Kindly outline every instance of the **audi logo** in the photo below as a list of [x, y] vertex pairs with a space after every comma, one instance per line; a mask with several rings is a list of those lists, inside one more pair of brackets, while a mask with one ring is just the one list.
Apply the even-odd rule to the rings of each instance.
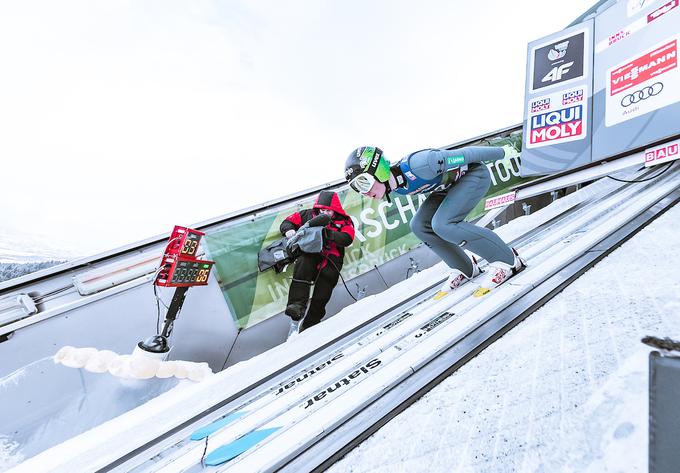
[[621, 103], [622, 107], [627, 107], [633, 104], [637, 103], [650, 97], [658, 95], [662, 91], [664, 87], [663, 83], [657, 82], [644, 88], [627, 95], [622, 98]]

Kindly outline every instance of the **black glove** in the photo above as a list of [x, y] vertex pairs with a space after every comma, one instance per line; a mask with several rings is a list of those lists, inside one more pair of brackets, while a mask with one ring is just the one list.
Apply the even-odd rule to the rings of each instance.
[[322, 213], [318, 215], [309, 220], [306, 225], [310, 227], [315, 227], [319, 226], [324, 227], [330, 223], [331, 219], [332, 218], [328, 215]]

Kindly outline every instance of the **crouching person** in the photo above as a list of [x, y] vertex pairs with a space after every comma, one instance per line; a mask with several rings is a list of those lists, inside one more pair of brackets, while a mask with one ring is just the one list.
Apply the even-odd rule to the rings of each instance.
[[[354, 238], [354, 228], [352, 220], [345, 212], [336, 193], [329, 191], [322, 191], [317, 198], [312, 209], [306, 209], [288, 216], [280, 225], [280, 232], [288, 238], [293, 239], [297, 231], [303, 227], [323, 226], [323, 243], [321, 251], [317, 253], [301, 252], [295, 261], [293, 271], [293, 279], [290, 286], [287, 306], [285, 312], [295, 324], [301, 320], [298, 330], [300, 332], [320, 322], [326, 312], [325, 308], [338, 281], [344, 258], [344, 248], [350, 245]], [[310, 303], [309, 298], [312, 285], [313, 289]]]

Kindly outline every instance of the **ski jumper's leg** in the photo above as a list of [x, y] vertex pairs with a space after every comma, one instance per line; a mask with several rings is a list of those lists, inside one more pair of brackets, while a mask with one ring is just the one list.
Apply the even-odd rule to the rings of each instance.
[[326, 313], [326, 306], [331, 297], [334, 288], [338, 281], [339, 277], [338, 271], [330, 264], [326, 264], [321, 270], [315, 284], [310, 304], [308, 311], [299, 328], [300, 332], [310, 327], [319, 323]]
[[302, 253], [295, 261], [293, 273], [293, 278], [289, 290], [288, 301], [285, 313], [294, 320], [300, 320], [304, 317], [309, 299], [310, 289], [316, 278], [318, 273], [317, 267], [321, 259], [320, 255]]
[[432, 223], [434, 215], [436, 214], [447, 194], [446, 192], [432, 192], [421, 205], [410, 223], [413, 233], [437, 254], [448, 266], [459, 270], [467, 276], [471, 275], [473, 270], [471, 260], [458, 245], [444, 239], [434, 231]]
[[511, 249], [497, 234], [490, 230], [464, 221], [464, 219], [485, 195], [491, 184], [490, 174], [486, 166], [481, 164], [471, 165], [466, 174], [462, 176], [458, 182], [450, 188], [442, 202], [433, 216], [431, 225], [434, 232], [444, 240], [466, 248], [490, 262], [500, 261], [510, 265], [514, 265], [514, 254]]

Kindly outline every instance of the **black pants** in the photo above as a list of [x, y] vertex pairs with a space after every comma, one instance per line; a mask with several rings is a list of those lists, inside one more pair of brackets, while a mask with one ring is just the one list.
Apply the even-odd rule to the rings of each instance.
[[[331, 297], [333, 290], [339, 279], [339, 271], [343, 262], [334, 256], [327, 256], [332, 262], [327, 262], [321, 270], [317, 269], [325, 259], [321, 255], [303, 253], [295, 261], [293, 273], [293, 280], [290, 287], [287, 307], [285, 313], [295, 320], [304, 319], [300, 325], [300, 332], [320, 322], [326, 313], [325, 307]], [[311, 301], [307, 310], [311, 285], [314, 285]]]

